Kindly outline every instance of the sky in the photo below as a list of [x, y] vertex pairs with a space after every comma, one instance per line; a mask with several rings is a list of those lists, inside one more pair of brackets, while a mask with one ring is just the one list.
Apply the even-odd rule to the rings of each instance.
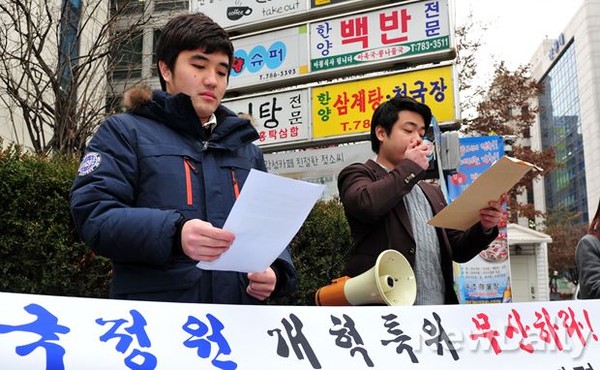
[[509, 70], [514, 70], [519, 66], [529, 63], [534, 53], [545, 38], [555, 40], [565, 28], [585, 0], [502, 0], [498, 1], [484, 0], [453, 0], [457, 26], [463, 25], [467, 22], [470, 11], [472, 12], [474, 21], [489, 27], [481, 36], [482, 46], [477, 54], [478, 72], [482, 78], [491, 77], [494, 62], [504, 60]]

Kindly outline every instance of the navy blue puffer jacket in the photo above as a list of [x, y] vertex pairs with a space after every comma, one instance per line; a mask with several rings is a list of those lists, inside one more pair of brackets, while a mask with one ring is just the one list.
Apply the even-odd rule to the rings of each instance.
[[[114, 264], [111, 297], [131, 299], [235, 304], [244, 303], [257, 304], [261, 302], [246, 294], [247, 278], [245, 273], [214, 271], [205, 271], [196, 267], [196, 263], [174, 248], [177, 238], [177, 222], [183, 217], [187, 219], [196, 218], [210, 222], [214, 227], [222, 227], [236, 199], [234, 185], [236, 181], [241, 190], [251, 168], [266, 171], [262, 153], [258, 147], [252, 143], [258, 136], [251, 124], [223, 106], [216, 111], [217, 124], [208, 140], [204, 139], [199, 121], [188, 96], [182, 94], [173, 96], [161, 91], [152, 93], [152, 98], [131, 112], [109, 117], [100, 127], [87, 146], [85, 156], [71, 191], [71, 212], [82, 239], [98, 254], [110, 258]], [[274, 295], [290, 294], [296, 287], [296, 273], [287, 248], [272, 266], [277, 274], [278, 282]]]

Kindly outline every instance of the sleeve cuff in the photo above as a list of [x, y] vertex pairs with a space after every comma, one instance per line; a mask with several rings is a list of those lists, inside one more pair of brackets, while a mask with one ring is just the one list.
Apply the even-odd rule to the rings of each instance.
[[490, 236], [494, 234], [495, 228], [496, 227], [493, 227], [487, 230], [485, 230], [481, 224], [480, 224], [482, 232], [484, 236]]
[[182, 230], [183, 226], [188, 220], [181, 213], [180, 216], [175, 225], [176, 228], [175, 233], [173, 240], [172, 251], [172, 256], [181, 255], [183, 254], [182, 245]]

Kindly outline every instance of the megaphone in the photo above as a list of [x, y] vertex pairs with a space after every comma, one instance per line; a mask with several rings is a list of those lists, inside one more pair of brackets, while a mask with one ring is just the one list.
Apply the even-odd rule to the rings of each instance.
[[331, 284], [318, 289], [315, 295], [315, 305], [332, 306], [379, 304], [384, 303], [391, 306], [406, 305], [412, 305], [416, 297], [416, 282], [412, 268], [406, 259], [399, 251], [389, 249], [382, 252], [378, 257], [374, 266], [362, 274], [352, 278], [345, 276], [333, 280]]

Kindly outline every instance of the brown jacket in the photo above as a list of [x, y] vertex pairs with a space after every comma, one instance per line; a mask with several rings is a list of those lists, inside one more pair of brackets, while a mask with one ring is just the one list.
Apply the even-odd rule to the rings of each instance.
[[[352, 236], [355, 243], [345, 267], [345, 273], [352, 278], [373, 267], [379, 254], [390, 247], [402, 253], [414, 268], [416, 249], [415, 241], [408, 213], [404, 204], [403, 197], [416, 185], [421, 187], [431, 206], [434, 216], [447, 205], [440, 188], [432, 184], [420, 181], [425, 176], [425, 171], [411, 160], [403, 160], [389, 173], [374, 161], [370, 160], [363, 164], [357, 163], [350, 165], [341, 171], [338, 178], [338, 189], [351, 230]], [[441, 250], [442, 272], [445, 282], [446, 297], [445, 303], [458, 303], [453, 284], [453, 276], [452, 261], [462, 263], [470, 260], [487, 247], [498, 236], [498, 229], [494, 228], [493, 232], [485, 234], [479, 222], [465, 232], [454, 230], [436, 228]], [[391, 239], [389, 244], [386, 229], [386, 219], [389, 224]]]

